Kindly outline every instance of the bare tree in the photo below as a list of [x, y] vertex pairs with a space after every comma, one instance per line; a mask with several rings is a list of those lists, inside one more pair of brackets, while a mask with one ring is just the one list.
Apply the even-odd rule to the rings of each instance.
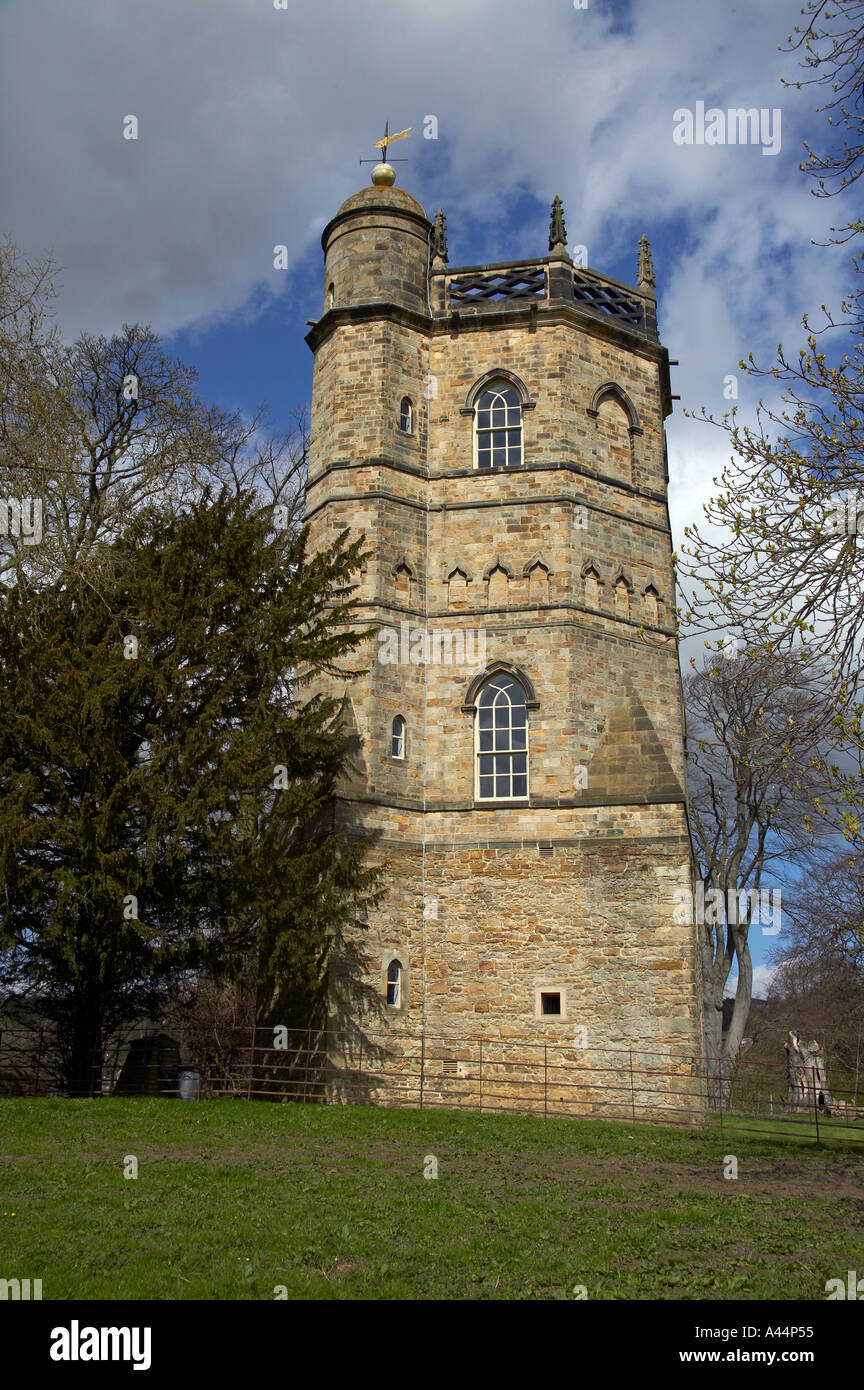
[[[770, 900], [762, 882], [772, 870], [813, 853], [821, 828], [818, 824], [807, 829], [804, 821], [813, 802], [824, 796], [827, 782], [824, 733], [820, 718], [826, 699], [812, 670], [796, 657], [755, 658], [747, 654], [712, 660], [684, 680], [687, 715], [689, 812], [704, 906], [700, 914], [706, 1047], [717, 1099], [725, 1103], [730, 1078], [740, 1049], [752, 1000], [752, 964], [749, 941], [750, 926], [768, 916], [772, 933], [780, 924], [776, 898], [769, 914]], [[731, 1021], [724, 1038], [722, 1027], [724, 990], [734, 963], [738, 967], [738, 981]]]
[[308, 441], [306, 407], [296, 408], [288, 428], [274, 433], [268, 408], [260, 406], [250, 415], [222, 411], [201, 399], [195, 369], [167, 355], [150, 328], [128, 325], [111, 338], [83, 336], [71, 346], [64, 343], [48, 315], [53, 269], [49, 261], [32, 264], [9, 242], [0, 251], [0, 493], [20, 504], [22, 496], [39, 503], [41, 522], [39, 544], [10, 532], [0, 538], [0, 579], [15, 572], [38, 584], [53, 582], [72, 571], [81, 574], [94, 556], [104, 563], [110, 544], [136, 514], [149, 508], [183, 508], [201, 497], [204, 490], [255, 491], [262, 508], [274, 508], [274, 523], [284, 530], [300, 527]]
[[[789, 38], [789, 51], [801, 53], [801, 66], [813, 75], [794, 81], [784, 80], [784, 85], [798, 89], [813, 86], [827, 88], [831, 95], [817, 111], [828, 114], [828, 125], [835, 132], [842, 132], [840, 144], [817, 153], [806, 140], [807, 159], [799, 166], [815, 180], [814, 195], [820, 197], [835, 196], [854, 184], [864, 171], [864, 94], [861, 89], [864, 76], [864, 0], [807, 0], [806, 8], [801, 12], [807, 21], [806, 26], [796, 26]], [[864, 228], [859, 218], [840, 231], [855, 234]]]
[[[836, 826], [853, 845], [864, 841], [864, 734], [861, 697], [864, 596], [861, 546], [864, 542], [864, 502], [859, 495], [864, 483], [864, 302], [860, 288], [849, 293], [836, 313], [822, 304], [821, 320], [815, 327], [804, 315], [806, 346], [790, 353], [780, 345], [774, 365], [759, 368], [751, 356], [739, 365], [752, 377], [783, 385], [778, 404], [760, 404], [753, 424], [740, 423], [736, 409], [718, 421], [703, 410], [700, 416], [727, 435], [733, 458], [716, 483], [718, 492], [704, 508], [709, 528], [688, 527], [680, 574], [689, 595], [687, 620], [703, 634], [733, 627], [753, 650], [798, 652], [823, 661], [831, 674], [831, 721], [845, 736], [847, 760], [833, 769]], [[807, 22], [790, 36], [788, 51], [799, 53], [806, 76], [786, 85], [827, 91], [827, 101], [817, 110], [827, 117], [826, 147], [818, 154], [809, 143], [801, 169], [815, 181], [811, 190], [817, 198], [842, 195], [864, 170], [864, 0], [809, 0], [802, 13]], [[831, 228], [830, 242], [843, 243], [860, 237], [864, 224], [858, 217], [839, 229]], [[864, 271], [864, 253], [851, 256], [854, 273]]]

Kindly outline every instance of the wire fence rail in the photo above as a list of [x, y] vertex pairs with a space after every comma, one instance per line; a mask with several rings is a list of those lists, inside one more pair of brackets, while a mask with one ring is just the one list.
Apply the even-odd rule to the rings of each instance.
[[[563, 1043], [449, 1036], [417, 1038], [372, 1032], [274, 1028], [165, 1029], [154, 1026], [131, 1030], [93, 1061], [91, 1095], [146, 1095], [200, 1099], [233, 1097], [274, 1102], [369, 1104], [397, 1107], [576, 1116], [625, 1121], [718, 1127], [723, 1132], [864, 1145], [864, 1104], [852, 1090], [837, 1089], [826, 1099], [814, 1076], [805, 1096], [791, 1096], [785, 1067], [751, 1069], [741, 1063], [727, 1084], [719, 1079], [717, 1066], [703, 1056], [633, 1047], [574, 1047]], [[52, 1028], [0, 1028], [0, 1095], [61, 1095], [59, 1060]]]

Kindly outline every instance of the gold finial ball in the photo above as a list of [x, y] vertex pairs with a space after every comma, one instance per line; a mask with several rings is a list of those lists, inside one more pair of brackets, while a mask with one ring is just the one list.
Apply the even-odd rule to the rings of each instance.
[[396, 176], [396, 172], [390, 164], [386, 163], [380, 163], [374, 167], [372, 174], [372, 184], [377, 187], [389, 187], [394, 184]]

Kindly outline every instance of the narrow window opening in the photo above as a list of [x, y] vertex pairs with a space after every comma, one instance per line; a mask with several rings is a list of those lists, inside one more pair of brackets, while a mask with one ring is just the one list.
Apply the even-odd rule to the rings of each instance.
[[544, 992], [541, 993], [541, 1011], [544, 1016], [560, 1016], [561, 1012], [561, 997], [560, 992]]
[[401, 760], [405, 758], [405, 734], [406, 726], [404, 718], [397, 716], [392, 720], [391, 732], [390, 753], [393, 758]]
[[401, 987], [402, 967], [400, 961], [395, 959], [390, 962], [387, 971], [387, 1004], [397, 1008], [401, 1002]]

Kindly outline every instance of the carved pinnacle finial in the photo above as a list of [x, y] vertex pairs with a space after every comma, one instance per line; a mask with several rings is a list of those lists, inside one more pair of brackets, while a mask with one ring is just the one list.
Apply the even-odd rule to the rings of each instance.
[[445, 265], [448, 261], [448, 255], [446, 235], [446, 218], [443, 210], [439, 208], [436, 215], [431, 237], [431, 247], [433, 259], [440, 259]]
[[563, 207], [560, 197], [556, 195], [553, 201], [550, 219], [549, 250], [551, 253], [561, 246], [566, 250], [567, 238], [563, 212]]
[[640, 288], [652, 290], [656, 288], [655, 276], [649, 241], [644, 233], [640, 240], [637, 273], [637, 283]]

